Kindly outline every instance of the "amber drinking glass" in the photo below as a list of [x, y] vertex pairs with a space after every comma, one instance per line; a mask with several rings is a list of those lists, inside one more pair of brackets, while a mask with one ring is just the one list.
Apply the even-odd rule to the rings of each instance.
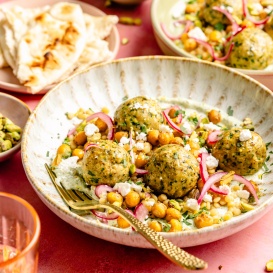
[[17, 196], [8, 193], [0, 192], [0, 273], [38, 273], [38, 250], [40, 234], [40, 221], [37, 213], [33, 207], [28, 202]]

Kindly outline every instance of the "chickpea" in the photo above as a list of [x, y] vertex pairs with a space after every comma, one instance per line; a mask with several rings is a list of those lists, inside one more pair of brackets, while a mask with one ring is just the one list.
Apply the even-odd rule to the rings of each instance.
[[119, 131], [121, 132], [116, 132], [114, 136], [114, 139], [119, 142], [121, 141], [119, 140], [123, 137], [127, 137], [128, 139], [128, 132], [127, 132]]
[[256, 25], [252, 22], [246, 19], [242, 21], [244, 22], [241, 23], [241, 27], [254, 28], [255, 26]]
[[182, 231], [182, 225], [180, 221], [176, 219], [171, 219], [169, 222], [171, 226], [170, 230], [168, 231], [171, 232], [175, 232]]
[[117, 221], [118, 227], [122, 228], [126, 228], [130, 227], [130, 224], [124, 219], [120, 216], [117, 218]]
[[214, 221], [213, 223], [213, 217], [205, 213], [201, 213], [201, 214], [197, 216], [194, 220], [194, 222], [197, 228], [201, 228], [213, 225]]
[[152, 130], [148, 132], [147, 137], [148, 142], [154, 146], [158, 145], [158, 143], [159, 131], [157, 130]]
[[103, 107], [101, 110], [103, 113], [108, 114], [109, 113], [109, 109], [107, 107]]
[[166, 207], [163, 203], [158, 202], [156, 203], [152, 206], [152, 207], [151, 211], [154, 216], [160, 218], [164, 218], [166, 216], [166, 212], [167, 208]]
[[71, 154], [71, 148], [70, 146], [66, 144], [61, 144], [63, 145], [60, 145], [57, 151], [57, 154], [61, 155], [63, 159], [64, 158], [68, 158]]
[[74, 142], [78, 145], [84, 145], [86, 143], [87, 139], [87, 137], [84, 131], [81, 131], [77, 133], [74, 138]]
[[184, 44], [184, 43], [188, 38], [188, 34], [187, 33], [183, 33], [181, 36], [181, 38], [180, 38], [183, 44]]
[[185, 40], [184, 45], [184, 49], [189, 52], [190, 51], [194, 50], [194, 48], [195, 50], [197, 46], [197, 42], [193, 39], [191, 38], [187, 38], [189, 39]]
[[139, 204], [140, 200], [140, 196], [137, 192], [133, 191], [130, 191], [125, 197], [125, 202], [127, 206], [133, 208], [131, 207], [135, 207]]
[[77, 148], [72, 151], [72, 156], [78, 156], [79, 159], [82, 159], [84, 155], [84, 153], [83, 149]]
[[169, 222], [171, 219], [175, 219], [180, 220], [182, 216], [180, 212], [181, 211], [176, 210], [178, 209], [172, 208], [167, 208], [166, 213], [165, 219]]
[[221, 114], [219, 111], [212, 109], [214, 110], [211, 110], [208, 114], [209, 121], [210, 121], [215, 124], [219, 123], [222, 119]]
[[152, 149], [152, 145], [148, 142], [146, 142], [145, 141], [144, 146], [143, 152], [146, 154], [150, 153]]
[[171, 108], [168, 114], [171, 119], [172, 117], [172, 119], [177, 117], [177, 110], [173, 108]]
[[135, 160], [135, 164], [136, 168], [143, 168], [146, 164], [148, 161], [147, 156], [145, 154], [141, 153], [139, 153]]
[[224, 222], [225, 221], [230, 220], [233, 216], [233, 215], [232, 211], [227, 211], [223, 217]]
[[209, 40], [214, 42], [218, 42], [221, 41], [222, 37], [222, 36], [221, 32], [217, 30], [213, 30], [209, 35]]
[[117, 192], [108, 192], [107, 195], [107, 201], [112, 204], [116, 202], [117, 203], [122, 203], [123, 201], [123, 197]]
[[162, 231], [162, 227], [160, 223], [158, 221], [152, 220], [154, 221], [149, 222], [148, 226], [152, 229], [157, 232], [161, 232]]
[[182, 138], [180, 137], [174, 137], [170, 142], [170, 144], [175, 144], [182, 145], [183, 147], [184, 143], [184, 142]]
[[169, 144], [170, 142], [173, 138], [173, 134], [168, 132], [160, 132], [158, 138], [160, 144], [163, 145]]
[[163, 202], [169, 198], [164, 194], [161, 194], [158, 196], [158, 200], [161, 202]]
[[95, 124], [99, 129], [100, 132], [105, 132], [108, 127], [106, 123], [102, 120], [99, 118], [95, 121]]

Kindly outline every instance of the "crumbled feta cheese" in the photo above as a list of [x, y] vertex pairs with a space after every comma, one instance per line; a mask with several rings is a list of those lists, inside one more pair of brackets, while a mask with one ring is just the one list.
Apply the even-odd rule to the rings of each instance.
[[141, 192], [142, 190], [142, 189], [141, 185], [138, 185], [134, 183], [133, 183], [131, 184], [130, 184], [132, 189], [133, 189], [138, 192]]
[[238, 197], [234, 199], [234, 202], [235, 206], [239, 206], [241, 203], [241, 201], [239, 197]]
[[162, 132], [171, 133], [173, 131], [168, 125], [162, 124], [159, 126], [159, 131]]
[[206, 192], [203, 198], [203, 201], [208, 202], [210, 202], [211, 204], [212, 200], [212, 195], [211, 195], [207, 193]]
[[187, 134], [191, 134], [192, 132], [192, 128], [190, 123], [186, 121], [181, 125], [181, 131], [182, 129], [183, 133]]
[[250, 130], [248, 129], [243, 129], [240, 134], [239, 139], [241, 141], [246, 141], [252, 138], [252, 135]]
[[137, 140], [147, 141], [147, 134], [143, 132], [138, 133], [137, 131], [136, 141]]
[[135, 146], [136, 147], [138, 151], [144, 150], [144, 143], [142, 142], [137, 142]]
[[231, 190], [229, 186], [225, 184], [226, 185], [221, 185], [220, 184], [219, 189], [227, 193], [227, 196], [230, 192], [231, 194]]
[[218, 129], [220, 129], [220, 127], [216, 125], [211, 122], [207, 124], [203, 124], [203, 128], [208, 131], [220, 130]]
[[208, 153], [207, 149], [204, 147], [203, 147], [199, 149], [199, 153]]
[[142, 187], [141, 186], [134, 183], [122, 182], [118, 182], [120, 183], [116, 183], [114, 187], [113, 188], [113, 189], [118, 191], [122, 196], [126, 196], [131, 190], [132, 189], [133, 189], [138, 192], [141, 192], [142, 191]]
[[185, 150], [190, 151], [191, 149], [190, 145], [188, 144], [187, 143], [184, 147]]
[[219, 160], [214, 157], [215, 156], [209, 155], [206, 160], [206, 165], [209, 169], [216, 168], [218, 165]]
[[193, 138], [192, 141], [196, 143], [199, 143], [199, 139], [196, 137], [197, 138]]
[[207, 41], [208, 38], [207, 37], [200, 27], [195, 27], [188, 32], [188, 37], [193, 38], [195, 38], [203, 41]]
[[75, 125], [79, 125], [82, 121], [82, 120], [76, 117], [73, 117], [71, 120], [72, 124]]
[[126, 137], [122, 136], [124, 137], [121, 137], [119, 144], [123, 145], [122, 146], [126, 144], [129, 144], [130, 143], [130, 139]]
[[113, 189], [118, 191], [122, 196], [126, 196], [131, 190], [131, 186], [130, 183], [124, 182], [119, 182], [121, 183], [116, 183], [114, 187], [113, 188]]
[[199, 210], [200, 206], [198, 204], [197, 200], [192, 198], [188, 199], [187, 198], [186, 204], [187, 208], [188, 208], [194, 211]]
[[250, 195], [250, 193], [246, 190], [237, 190], [236, 193], [238, 197], [244, 199], [248, 199]]
[[90, 136], [94, 135], [95, 133], [99, 132], [99, 128], [94, 124], [92, 123], [90, 123], [86, 125], [84, 129], [84, 131], [87, 137]]
[[142, 104], [138, 102], [136, 103], [131, 107], [134, 109], [148, 109], [149, 107], [149, 105], [147, 104], [143, 104], [142, 106]]

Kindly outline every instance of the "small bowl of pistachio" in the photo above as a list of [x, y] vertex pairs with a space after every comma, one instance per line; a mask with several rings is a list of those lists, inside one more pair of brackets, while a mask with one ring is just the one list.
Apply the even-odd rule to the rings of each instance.
[[21, 141], [25, 125], [31, 112], [29, 108], [25, 103], [13, 96], [0, 92], [0, 163], [10, 158], [20, 150], [21, 146]]

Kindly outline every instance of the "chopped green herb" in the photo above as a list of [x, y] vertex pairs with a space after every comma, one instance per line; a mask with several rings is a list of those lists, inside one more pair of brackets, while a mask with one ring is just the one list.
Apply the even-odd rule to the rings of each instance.
[[229, 106], [227, 110], [227, 114], [230, 116], [233, 116], [233, 110], [231, 106]]

